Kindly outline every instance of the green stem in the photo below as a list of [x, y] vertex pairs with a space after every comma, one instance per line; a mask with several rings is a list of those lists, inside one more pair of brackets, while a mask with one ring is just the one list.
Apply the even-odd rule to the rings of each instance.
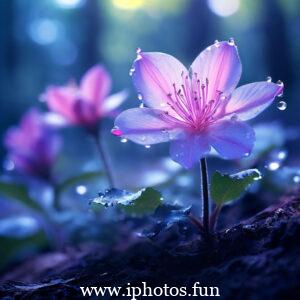
[[202, 211], [203, 229], [205, 237], [209, 237], [210, 233], [210, 228], [209, 213], [210, 215], [209, 208], [209, 204], [210, 206], [209, 199], [209, 184], [207, 166], [206, 159], [202, 158], [200, 161], [201, 178], [202, 192]]
[[110, 188], [113, 188], [114, 186], [114, 182], [111, 169], [104, 149], [99, 137], [98, 134], [92, 134], [93, 137], [96, 145], [96, 147], [99, 153], [104, 166], [109, 184]]

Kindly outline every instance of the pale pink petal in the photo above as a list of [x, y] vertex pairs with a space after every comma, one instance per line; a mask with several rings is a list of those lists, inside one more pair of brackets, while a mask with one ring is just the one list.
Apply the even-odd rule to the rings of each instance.
[[115, 123], [115, 128], [118, 128], [118, 133], [117, 135], [130, 140], [136, 143], [144, 145], [149, 145], [168, 141], [175, 138], [181, 131], [180, 129], [176, 128], [166, 120], [163, 119], [164, 112], [160, 110], [153, 109], [147, 108], [133, 108], [123, 112], [116, 118]]
[[97, 65], [87, 71], [83, 77], [80, 84], [80, 94], [84, 99], [94, 103], [95, 105], [100, 103], [106, 98], [110, 91], [111, 87], [111, 79], [109, 75], [103, 66]]
[[70, 122], [72, 123], [76, 122], [76, 117], [74, 114], [73, 110], [73, 106], [77, 98], [77, 91], [75, 87], [71, 85], [67, 86], [59, 87], [53, 86], [49, 87], [46, 92], [43, 96], [47, 104], [48, 108], [52, 111], [62, 115], [63, 116]]
[[209, 144], [220, 154], [220, 156], [226, 159], [237, 159], [241, 158], [250, 154], [254, 145], [255, 139], [255, 132], [250, 126], [243, 122], [236, 121], [224, 120], [212, 125], [208, 128], [207, 136], [209, 140]]
[[207, 101], [216, 100], [217, 94], [218, 92], [222, 92], [226, 95], [230, 94], [238, 84], [241, 74], [242, 69], [238, 53], [237, 48], [233, 43], [223, 41], [208, 47], [202, 52], [198, 56], [191, 65], [191, 71], [193, 75], [196, 73], [197, 78], [200, 79], [201, 83], [207, 85], [208, 80], [208, 94], [206, 98]]
[[184, 138], [176, 140], [171, 142], [170, 149], [170, 154], [172, 159], [177, 162], [184, 167], [188, 169], [194, 166], [202, 158], [210, 152], [210, 148], [207, 137], [204, 135], [200, 135], [186, 134]]
[[253, 118], [259, 114], [271, 104], [275, 97], [282, 93], [283, 89], [283, 85], [281, 85], [274, 83], [265, 81], [263, 82], [259, 82], [247, 84], [238, 88], [233, 92], [231, 97], [226, 107], [226, 115], [237, 114], [240, 120], [248, 120]]
[[100, 106], [99, 111], [101, 115], [107, 115], [109, 114], [122, 104], [126, 99], [128, 96], [128, 92], [125, 90], [121, 91], [112, 95], [105, 99], [102, 106]]
[[182, 71], [185, 77], [188, 73], [188, 72], [181, 62], [180, 62], [172, 56], [167, 54], [156, 52], [143, 52], [138, 54], [138, 56], [133, 65], [133, 81], [140, 98], [148, 107], [160, 109], [173, 113], [167, 104], [170, 94], [174, 94], [174, 89], [173, 84], [176, 84], [177, 89], [181, 88], [182, 82]]

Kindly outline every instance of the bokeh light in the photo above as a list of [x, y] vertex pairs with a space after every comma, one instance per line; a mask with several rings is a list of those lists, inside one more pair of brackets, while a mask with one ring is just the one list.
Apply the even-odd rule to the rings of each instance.
[[84, 4], [85, 0], [55, 0], [56, 4], [63, 8], [70, 9], [76, 8], [82, 6]]
[[232, 15], [237, 12], [240, 6], [240, 0], [208, 0], [208, 5], [212, 12], [219, 16], [223, 17], [227, 17]]
[[48, 45], [52, 43], [57, 39], [58, 35], [58, 26], [57, 22], [50, 19], [38, 19], [29, 24], [29, 34], [33, 41], [34, 41], [39, 44], [44, 45]]
[[140, 8], [145, 4], [145, 1], [143, 0], [113, 0], [113, 2], [114, 6], [120, 9], [131, 10], [139, 9]]

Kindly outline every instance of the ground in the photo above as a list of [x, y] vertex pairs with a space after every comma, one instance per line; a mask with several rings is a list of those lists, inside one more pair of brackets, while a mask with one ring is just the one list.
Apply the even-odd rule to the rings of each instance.
[[[284, 197], [275, 205], [271, 206], [249, 219], [216, 234], [210, 244], [203, 242], [200, 238], [185, 243], [175, 244], [171, 237], [165, 239], [163, 243], [144, 238], [132, 246], [121, 251], [110, 251], [103, 255], [104, 251], [98, 244], [91, 247], [74, 248], [62, 253], [57, 252], [45, 254], [27, 262], [8, 273], [4, 275], [0, 290], [1, 299], [82, 299], [79, 286], [127, 286], [128, 281], [133, 286], [140, 286], [143, 281], [147, 282], [147, 286], [162, 286], [166, 283], [169, 287], [174, 286], [186, 286], [191, 288], [197, 280], [203, 286], [209, 286], [218, 287], [221, 295], [220, 299], [299, 299], [300, 287], [300, 195], [290, 195]], [[172, 297], [175, 299], [188, 299], [187, 297]], [[109, 299], [130, 299], [128, 298], [114, 298]]]

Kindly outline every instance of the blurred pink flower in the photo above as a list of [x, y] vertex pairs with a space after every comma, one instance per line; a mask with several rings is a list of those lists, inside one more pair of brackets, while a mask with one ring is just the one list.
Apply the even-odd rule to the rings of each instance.
[[73, 82], [63, 86], [50, 86], [42, 97], [47, 103], [49, 109], [55, 113], [59, 114], [67, 123], [86, 127], [86, 128], [94, 130], [101, 118], [108, 116], [115, 117], [116, 109], [125, 99], [128, 94], [124, 91], [108, 96], [111, 89], [111, 78], [105, 69], [101, 65], [96, 65], [87, 71], [81, 80], [79, 86]]
[[240, 78], [242, 69], [237, 49], [233, 40], [228, 41], [217, 42], [203, 51], [193, 62], [189, 71], [175, 58], [167, 54], [154, 52], [150, 53], [138, 51], [132, 69], [133, 82], [138, 92], [138, 97], [147, 107], [129, 109], [121, 113], [116, 119], [112, 133], [140, 144], [147, 145], [163, 142], [171, 141], [170, 152], [171, 158], [188, 169], [210, 152], [212, 146], [222, 158], [229, 159], [237, 159], [250, 154], [255, 140], [254, 130], [244, 122], [255, 117], [271, 104], [274, 98], [283, 93], [283, 86], [282, 82], [276, 84], [268, 81], [252, 83], [236, 88]]
[[13, 127], [8, 130], [5, 136], [4, 143], [9, 152], [8, 157], [14, 164], [17, 170], [27, 174], [42, 177], [46, 179], [50, 178], [51, 167], [52, 167], [56, 159], [60, 149], [61, 141], [59, 137], [51, 126], [45, 122], [44, 117], [41, 113], [34, 109], [32, 109], [24, 115], [18, 127]]

